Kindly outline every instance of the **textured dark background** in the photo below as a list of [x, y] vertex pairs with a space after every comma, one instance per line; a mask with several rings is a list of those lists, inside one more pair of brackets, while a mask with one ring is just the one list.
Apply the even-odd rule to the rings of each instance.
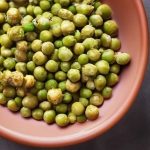
[[[82, 150], [86, 149], [89, 150], [150, 150], [150, 85], [149, 87], [150, 79], [150, 60], [149, 63], [147, 70], [146, 76], [141, 89], [139, 93], [136, 101], [133, 106], [125, 117], [112, 129], [108, 132], [102, 136], [98, 138], [91, 141], [74, 146], [66, 148], [59, 148], [58, 150], [77, 150], [75, 149]], [[48, 150], [43, 148], [37, 148], [29, 147], [18, 144], [15, 143], [2, 138], [0, 138], [0, 150]], [[150, 27], [150, 0], [143, 0], [149, 21], [149, 29]], [[48, 149], [49, 150], [55, 150], [57, 149]]]

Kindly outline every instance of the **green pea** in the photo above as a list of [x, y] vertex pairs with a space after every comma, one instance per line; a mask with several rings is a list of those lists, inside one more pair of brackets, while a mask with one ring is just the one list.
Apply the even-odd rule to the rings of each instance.
[[82, 88], [80, 91], [80, 96], [83, 98], [90, 98], [92, 95], [92, 91], [91, 90], [86, 88]]
[[11, 27], [8, 23], [4, 23], [2, 28], [4, 32], [7, 32]]
[[74, 34], [75, 40], [76, 38], [77, 42], [81, 41], [81, 34], [79, 30], [76, 30]]
[[28, 5], [26, 9], [27, 9], [27, 14], [31, 15], [32, 17], [34, 14], [34, 7], [36, 7], [32, 5]]
[[59, 0], [59, 3], [62, 5], [60, 6], [66, 7], [70, 4], [70, 0]]
[[60, 67], [63, 72], [68, 72], [70, 68], [71, 67], [69, 62], [61, 62]]
[[39, 108], [40, 108], [44, 111], [46, 111], [50, 109], [51, 109], [52, 106], [51, 103], [48, 102], [48, 101], [44, 101], [39, 104]]
[[0, 2], [0, 11], [2, 12], [6, 12], [7, 11], [9, 7], [8, 2], [7, 2], [3, 0], [1, 1]]
[[59, 114], [57, 115], [56, 116], [55, 121], [58, 126], [63, 127], [67, 126], [69, 124], [69, 120], [66, 114]]
[[7, 103], [7, 99], [2, 92], [1, 94], [0, 92], [0, 105], [5, 105]]
[[36, 81], [35, 86], [36, 89], [38, 90], [42, 90], [44, 87], [44, 83], [39, 81]]
[[69, 103], [72, 101], [72, 96], [69, 92], [65, 92], [63, 99], [63, 102], [68, 104]]
[[79, 55], [83, 54], [85, 49], [82, 43], [76, 43], [73, 50], [75, 51], [73, 52], [77, 55]]
[[105, 87], [102, 91], [102, 97], [103, 95], [104, 99], [108, 99], [111, 98], [112, 94], [112, 88], [108, 87]]
[[19, 10], [16, 8], [9, 8], [7, 12], [7, 16], [6, 19], [7, 17], [7, 22], [12, 25], [15, 25], [19, 23], [21, 19], [21, 16]]
[[99, 15], [92, 15], [91, 17], [90, 15], [89, 21], [90, 19], [90, 23], [95, 27], [101, 27], [99, 26], [103, 25], [103, 20], [101, 16]]
[[104, 32], [100, 29], [95, 29], [95, 34], [94, 34], [96, 38], [100, 38], [103, 33]]
[[73, 56], [73, 54], [69, 48], [68, 50], [68, 48], [64, 46], [60, 48], [59, 47], [58, 56], [61, 61], [70, 61]]
[[37, 20], [37, 22], [36, 26], [39, 30], [43, 31], [41, 30], [48, 30], [50, 27], [50, 23], [49, 19], [42, 16]]
[[110, 69], [109, 63], [108, 62], [104, 60], [101, 60], [99, 61], [95, 64], [99, 72], [99, 73], [104, 74], [108, 74]]
[[16, 94], [15, 88], [8, 86], [4, 88], [3, 91], [4, 96], [10, 98], [14, 98]]
[[58, 86], [58, 84], [56, 80], [52, 79], [47, 81], [46, 80], [45, 86], [46, 90], [53, 89], [53, 88], [57, 88]]
[[43, 11], [39, 6], [35, 6], [33, 11], [34, 11], [35, 16], [41, 15], [43, 12]]
[[45, 66], [46, 70], [48, 70], [50, 72], [56, 72], [57, 71], [59, 66], [57, 62], [53, 60], [49, 60], [46, 64]]
[[43, 119], [47, 124], [51, 124], [55, 122], [56, 112], [53, 110], [48, 110], [46, 111], [45, 112], [43, 118]]
[[62, 91], [63, 93], [66, 89], [66, 81], [61, 81], [60, 83], [59, 81], [58, 88], [60, 88]]
[[32, 112], [32, 117], [36, 120], [42, 120], [43, 118], [44, 113], [42, 109], [38, 108], [36, 110], [35, 108]]
[[73, 37], [75, 36], [70, 35], [66, 36], [65, 36], [62, 41], [64, 46], [69, 47], [71, 47], [75, 45], [76, 41], [77, 40]]
[[72, 62], [71, 69], [75, 69], [80, 70], [81, 68], [81, 66], [79, 62], [74, 62], [73, 64]]
[[34, 24], [32, 23], [26, 23], [28, 24], [23, 24], [23, 28], [25, 32], [30, 32], [34, 31], [35, 27], [34, 29]]
[[47, 55], [51, 55], [53, 53], [54, 49], [54, 47], [53, 43], [49, 42], [44, 42], [42, 45], [42, 50], [43, 54]]
[[74, 124], [76, 121], [76, 115], [71, 112], [68, 114], [69, 123]]
[[85, 98], [81, 98], [80, 97], [79, 102], [81, 102], [85, 108], [86, 107], [89, 105], [89, 100]]
[[75, 16], [74, 14], [73, 21], [76, 27], [83, 27], [87, 24], [88, 20], [86, 16], [82, 14], [76, 14]]
[[22, 25], [28, 23], [32, 22], [33, 18], [31, 15], [27, 15], [23, 17], [21, 21], [21, 23]]
[[64, 35], [68, 35], [74, 33], [75, 29], [75, 27], [74, 23], [68, 20], [64, 20], [61, 24], [61, 30], [63, 34]]
[[101, 37], [101, 43], [103, 47], [108, 48], [110, 47], [112, 39], [111, 40], [111, 36], [105, 33], [103, 33]]
[[[45, 12], [41, 15], [44, 17], [50, 19], [53, 17], [53, 14], [49, 12]], [[51, 9], [52, 9], [52, 8], [51, 7]], [[52, 12], [52, 11], [51, 10], [51, 12]]]
[[113, 50], [109, 49], [107, 50], [105, 50], [102, 55], [101, 58], [101, 59], [106, 61], [110, 63], [114, 62], [115, 58], [115, 54]]
[[26, 63], [22, 62], [18, 62], [15, 67], [16, 71], [18, 71], [24, 74], [28, 73], [27, 72], [27, 67]]
[[77, 13], [76, 8], [74, 5], [70, 5], [68, 9], [70, 11], [74, 14], [76, 14]]
[[106, 85], [106, 80], [105, 76], [101, 75], [98, 75], [96, 79], [94, 79], [95, 87], [97, 91], [101, 91]]
[[119, 76], [118, 75], [114, 73], [111, 73], [107, 75], [107, 85], [113, 87], [111, 86], [115, 86], [119, 81]]
[[17, 96], [14, 100], [19, 108], [22, 106], [22, 98], [18, 97]]
[[80, 102], [74, 102], [71, 107], [71, 109], [72, 113], [73, 113], [78, 116], [83, 114], [85, 109], [82, 103]]
[[66, 80], [67, 76], [65, 72], [61, 71], [59, 71], [55, 73], [55, 79], [59, 81], [63, 81]]
[[15, 112], [16, 112], [20, 109], [19, 108], [14, 100], [9, 100], [7, 103], [7, 108], [12, 111]]
[[119, 50], [121, 47], [121, 41], [117, 38], [112, 38], [111, 44], [110, 47], [112, 49], [115, 51]]
[[95, 28], [90, 25], [87, 25], [83, 27], [81, 31], [81, 35], [82, 39], [90, 38], [94, 36], [95, 30]]
[[61, 5], [58, 3], [56, 3], [52, 5], [51, 9], [51, 13], [54, 15], [58, 15], [58, 11], [61, 9]]
[[70, 11], [66, 9], [61, 8], [58, 12], [58, 16], [61, 18], [65, 20], [73, 20], [73, 13]]
[[35, 82], [36, 82], [34, 76], [32, 75], [26, 75], [24, 78], [25, 83], [24, 81], [24, 87], [27, 88], [31, 88], [35, 85], [36, 87]]
[[77, 121], [78, 123], [82, 123], [86, 122], [87, 119], [85, 115], [83, 114], [84, 115], [77, 116]]
[[95, 89], [95, 85], [93, 80], [88, 80], [86, 84], [86, 87], [91, 90], [94, 90]]
[[76, 7], [77, 13], [86, 15], [90, 15], [92, 12], [94, 8], [92, 5], [82, 4], [77, 4]]
[[49, 10], [51, 6], [50, 2], [46, 0], [42, 0], [41, 2], [40, 0], [40, 8], [44, 11], [45, 11]]
[[1, 49], [1, 56], [6, 57], [12, 57], [13, 55], [12, 51], [9, 49], [7, 49], [3, 47]]
[[120, 65], [116, 64], [113, 64], [110, 69], [110, 72], [117, 74], [119, 74], [120, 70]]
[[101, 53], [100, 54], [99, 50], [95, 49], [91, 49], [93, 50], [89, 50], [87, 53], [88, 57], [91, 61], [98, 61], [100, 59]]
[[39, 66], [35, 68], [34, 71], [34, 77], [39, 81], [45, 81], [47, 77], [47, 73], [45, 69], [43, 67]]
[[9, 29], [7, 33], [9, 37], [11, 40], [16, 42], [24, 39], [24, 31], [22, 26], [13, 26], [13, 27]]
[[116, 60], [117, 64], [122, 65], [126, 65], [130, 62], [131, 58], [131, 57], [128, 53], [124, 53], [118, 52], [115, 57], [116, 57]]
[[101, 4], [101, 2], [97, 1], [94, 3], [94, 8], [97, 9]]
[[32, 113], [31, 115], [31, 110], [29, 109], [30, 108], [22, 107], [20, 111], [21, 116], [25, 118], [27, 118], [31, 117]]
[[87, 106], [87, 107], [85, 111], [85, 114], [88, 119], [90, 120], [94, 120], [98, 118], [99, 114], [99, 110], [96, 106], [92, 105], [91, 105]]
[[95, 106], [101, 106], [103, 104], [104, 100], [102, 95], [98, 93], [93, 93], [93, 94], [90, 98], [90, 104], [91, 104]]
[[23, 97], [24, 97], [26, 93], [25, 94], [25, 89], [22, 87], [18, 87], [20, 88], [17, 88], [16, 94], [18, 95], [16, 96]]
[[84, 74], [86, 76], [95, 76], [97, 74], [97, 70], [98, 70], [96, 66], [90, 63], [87, 64], [82, 67], [82, 74]]
[[58, 24], [61, 24], [63, 21], [60, 17], [54, 16], [51, 18], [50, 25], [52, 27]]
[[41, 65], [45, 64], [46, 60], [47, 62], [47, 57], [40, 51], [36, 52], [33, 56], [33, 62], [37, 65]]
[[113, 20], [109, 20], [105, 22], [103, 26], [103, 29], [105, 33], [113, 37], [117, 35], [118, 33], [118, 27], [117, 23]]
[[54, 43], [55, 47], [58, 48], [62, 47], [63, 46], [63, 42], [60, 40], [56, 40]]
[[92, 38], [86, 38], [83, 42], [83, 46], [84, 46], [86, 50], [93, 49], [93, 48], [97, 49], [98, 48], [98, 44], [97, 40], [96, 40]]
[[78, 62], [82, 65], [83, 65], [87, 64], [89, 60], [87, 55], [85, 54], [81, 54], [78, 58]]
[[23, 98], [22, 103], [23, 106], [29, 108], [29, 109], [33, 109], [38, 105], [38, 101], [37, 97], [31, 94], [29, 94]]
[[0, 44], [5, 47], [8, 48], [10, 48], [12, 45], [12, 41], [11, 40], [7, 34], [4, 34], [0, 36]]
[[58, 55], [58, 51], [60, 50], [56, 49], [55, 49], [50, 58], [52, 60], [59, 61]]
[[31, 43], [31, 47], [34, 52], [40, 51], [42, 46], [42, 41], [40, 40], [35, 40]]
[[33, 72], [36, 66], [34, 62], [33, 61], [29, 61], [27, 64], [27, 67], [28, 71]]
[[68, 79], [73, 82], [75, 82], [79, 81], [81, 76], [80, 75], [80, 71], [77, 69], [70, 69], [67, 74]]
[[39, 101], [43, 101], [47, 99], [47, 90], [43, 89], [38, 91], [37, 96]]
[[51, 32], [52, 31], [44, 30], [41, 32], [40, 31], [40, 36], [39, 37], [41, 41], [45, 42], [49, 41], [53, 41], [53, 36]]
[[107, 20], [111, 18], [112, 11], [110, 7], [110, 6], [107, 5], [107, 4], [104, 4], [100, 5], [97, 9], [95, 13], [99, 15], [101, 15], [104, 20]]
[[60, 113], [64, 113], [63, 114], [67, 112], [67, 105], [65, 104], [58, 104], [56, 107], [56, 112]]
[[57, 23], [58, 24], [56, 24], [51, 27], [51, 31], [53, 35], [53, 36], [58, 37], [62, 36], [62, 34], [61, 25]]

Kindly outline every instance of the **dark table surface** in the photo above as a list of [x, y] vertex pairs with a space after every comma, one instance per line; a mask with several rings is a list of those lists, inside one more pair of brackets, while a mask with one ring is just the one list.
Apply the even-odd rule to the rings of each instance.
[[[60, 150], [74, 150], [79, 149], [77, 150], [82, 150], [86, 149], [90, 150], [150, 150], [150, 85], [149, 87], [150, 79], [150, 60], [149, 63], [143, 84], [136, 101], [133, 106], [124, 118], [114, 127], [108, 132], [106, 133], [102, 136], [96, 139], [92, 140], [88, 142], [66, 148], [60, 148]], [[12, 142], [2, 138], [0, 138], [0, 150], [46, 150], [43, 148], [35, 148], [29, 147]], [[144, 3], [148, 18], [149, 18], [149, 29], [150, 27], [150, 0], [144, 0]], [[51, 150], [56, 150], [54, 149], [48, 149]]]

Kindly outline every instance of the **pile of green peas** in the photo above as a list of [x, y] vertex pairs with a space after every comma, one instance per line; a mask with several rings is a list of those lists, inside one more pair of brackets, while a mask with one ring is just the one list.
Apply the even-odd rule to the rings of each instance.
[[94, 120], [98, 118], [99, 114], [99, 109], [106, 99], [110, 99], [112, 95], [112, 89], [119, 81], [119, 74], [121, 69], [130, 62], [130, 56], [128, 53], [118, 52], [121, 47], [121, 42], [118, 37], [118, 25], [112, 18], [112, 9], [106, 4], [101, 3], [99, 0], [18, 0], [12, 0], [8, 1], [4, 0], [0, 0], [0, 104], [7, 107], [10, 110], [14, 112], [20, 112], [21, 116], [25, 118], [33, 118], [36, 120], [43, 120], [48, 124], [56, 123], [58, 126], [63, 127], [76, 122], [82, 123], [87, 120]]

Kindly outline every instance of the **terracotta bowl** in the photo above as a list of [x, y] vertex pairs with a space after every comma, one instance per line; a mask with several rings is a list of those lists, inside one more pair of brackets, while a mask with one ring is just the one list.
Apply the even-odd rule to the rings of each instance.
[[119, 35], [122, 42], [122, 51], [129, 52], [132, 57], [132, 61], [130, 65], [124, 69], [121, 75], [120, 82], [114, 89], [113, 98], [105, 102], [103, 106], [100, 109], [100, 117], [95, 121], [89, 121], [83, 124], [76, 124], [63, 129], [58, 127], [54, 124], [55, 125], [47, 125], [43, 122], [35, 121], [31, 119], [27, 120], [22, 118], [19, 114], [14, 114], [8, 111], [6, 108], [0, 107], [0, 135], [13, 141], [34, 146], [47, 147], [60, 147], [80, 143], [101, 135], [113, 126], [123, 117], [130, 107], [138, 93], [144, 76], [145, 70], [147, 64], [148, 50], [148, 31], [147, 22], [142, 2], [141, 0], [103, 0], [104, 2], [109, 4], [113, 10], [113, 18], [118, 22], [120, 29]]

